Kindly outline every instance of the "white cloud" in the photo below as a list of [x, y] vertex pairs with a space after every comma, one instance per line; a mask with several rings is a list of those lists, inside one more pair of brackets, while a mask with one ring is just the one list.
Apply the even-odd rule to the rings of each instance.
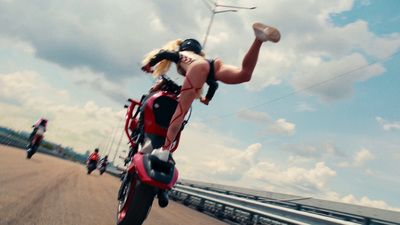
[[375, 159], [375, 156], [367, 149], [363, 148], [354, 155], [349, 162], [343, 162], [339, 164], [339, 166], [344, 167], [361, 167], [365, 165], [365, 163], [374, 159]]
[[270, 48], [267, 54], [265, 54], [261, 51], [259, 56], [258, 63], [252, 76], [251, 81], [245, 84], [246, 89], [250, 91], [259, 91], [271, 85], [278, 85], [282, 83], [282, 79], [286, 69], [281, 66], [288, 63], [288, 57], [281, 50], [277, 50], [271, 49], [272, 46], [267, 46], [264, 48]]
[[6, 98], [14, 100], [18, 102], [26, 101], [26, 104], [36, 105], [37, 101], [42, 101], [46, 102], [48, 99], [43, 99], [42, 96], [44, 96], [48, 93], [53, 93], [47, 97], [51, 99], [51, 100], [58, 101], [68, 102], [70, 99], [68, 92], [64, 90], [60, 90], [52, 87], [35, 71], [23, 71], [21, 72], [16, 72], [8, 74], [0, 74], [0, 83], [2, 84], [2, 88], [0, 90], [0, 95]]
[[246, 149], [244, 151], [240, 151], [232, 149], [222, 158], [216, 158], [209, 160], [205, 162], [206, 168], [210, 169], [211, 175], [218, 177], [223, 177], [227, 178], [228, 177], [237, 178], [241, 177], [246, 170], [254, 165], [255, 161], [255, 156], [261, 147], [261, 144], [257, 143], [252, 145], [251, 145]]
[[264, 186], [266, 190], [273, 191], [277, 191], [286, 193], [318, 196], [325, 195], [326, 192], [329, 192], [329, 183], [331, 179], [337, 175], [335, 171], [330, 168], [323, 162], [316, 163], [314, 168], [308, 170], [304, 168], [298, 167], [280, 168], [280, 166], [266, 162], [260, 162], [255, 166], [248, 170], [242, 179], [242, 184], [247, 183], [247, 186], [256, 184], [259, 187]]
[[248, 121], [261, 122], [272, 122], [272, 120], [270, 116], [267, 113], [263, 112], [254, 112], [248, 109], [243, 109], [239, 111], [234, 115], [238, 118], [241, 119]]
[[231, 137], [225, 133], [219, 133], [207, 126], [206, 124], [191, 122], [187, 126], [183, 132], [178, 150], [174, 154], [174, 158], [177, 164], [177, 168], [179, 169], [181, 178], [201, 180], [219, 179], [234, 180], [239, 179], [243, 173], [257, 161], [255, 157], [262, 147], [259, 143], [252, 144], [243, 149], [232, 147], [233, 146], [241, 145], [240, 141]]
[[375, 57], [380, 59], [382, 58], [386, 58], [396, 53], [398, 50], [400, 46], [400, 33], [394, 33], [383, 37], [374, 37], [362, 43], [362, 44], [365, 49], [367, 54], [375, 56]]
[[321, 162], [316, 163], [313, 168], [308, 169], [301, 167], [294, 166], [290, 167], [285, 163], [281, 164], [273, 163], [267, 158], [262, 158], [263, 147], [259, 142], [251, 145], [242, 150], [232, 147], [241, 144], [231, 138], [227, 134], [217, 133], [204, 124], [196, 123], [192, 123], [192, 126], [184, 130], [179, 149], [174, 154], [174, 158], [176, 162], [181, 178], [186, 179], [202, 180], [224, 184], [238, 185], [242, 187], [256, 188], [258, 189], [262, 188], [269, 191], [278, 191], [284, 193], [319, 196], [324, 196], [331, 191], [329, 187], [329, 183], [332, 178], [336, 176], [336, 172]]
[[81, 153], [104, 144], [104, 137], [110, 136], [118, 124], [118, 119], [123, 118], [124, 112], [113, 112], [111, 108], [101, 108], [91, 101], [82, 106], [68, 104], [69, 95], [66, 90], [55, 89], [50, 86], [45, 79], [35, 72], [27, 71], [9, 74], [0, 74], [0, 79], [2, 86], [0, 91], [1, 96], [9, 99], [10, 103], [2, 102], [0, 109], [0, 124], [15, 129], [26, 131], [30, 131], [31, 125], [39, 118], [43, 116], [49, 119], [48, 130], [45, 135], [45, 139], [64, 146], [74, 147], [75, 150]]
[[296, 111], [302, 112], [305, 111], [314, 111], [318, 110], [316, 109], [309, 104], [307, 103], [302, 102], [304, 103], [299, 103], [296, 107]]
[[262, 125], [263, 123], [267, 124], [267, 127], [261, 132], [257, 132], [257, 134], [262, 135], [268, 134], [285, 135], [291, 135], [295, 134], [295, 124], [287, 122], [286, 123], [286, 119], [281, 118], [275, 121], [273, 121], [271, 117], [266, 113], [262, 112], [254, 112], [248, 109], [243, 109], [239, 111], [235, 114], [237, 118], [248, 121], [257, 122]]
[[33, 92], [38, 89], [38, 84], [35, 85], [35, 81], [41, 84], [38, 74], [34, 72], [30, 71], [26, 71], [22, 72], [17, 72], [10, 74], [0, 74], [0, 79], [2, 86], [0, 90], [0, 95], [6, 98], [22, 100], [28, 97]]
[[353, 96], [354, 88], [354, 83], [364, 81], [374, 76], [382, 74], [385, 70], [382, 65], [376, 64], [365, 67], [368, 63], [362, 55], [357, 53], [355, 53], [337, 60], [334, 60], [327, 62], [326, 61], [315, 67], [310, 69], [307, 74], [299, 74], [295, 75], [292, 84], [300, 91], [319, 96], [321, 101], [329, 103], [330, 102], [340, 100], [349, 100]]
[[384, 130], [389, 131], [393, 129], [397, 129], [400, 130], [400, 122], [391, 122], [384, 119], [380, 117], [376, 117], [376, 119], [380, 125], [381, 125]]
[[355, 195], [348, 195], [339, 200], [345, 203], [360, 205], [368, 207], [384, 209], [389, 210], [400, 211], [400, 208], [397, 208], [391, 207], [381, 200], [372, 200], [365, 196], [358, 200], [353, 196]]
[[344, 155], [336, 145], [335, 141], [331, 140], [328, 140], [320, 143], [311, 143], [305, 142], [294, 144], [290, 144], [286, 143], [282, 144], [281, 149], [281, 150], [292, 153], [296, 155], [301, 157], [312, 158], [320, 158], [325, 155], [332, 156], [338, 156], [340, 157]]
[[157, 16], [153, 15], [154, 17], [151, 22], [151, 24], [150, 22], [152, 28], [154, 28], [158, 32], [162, 33], [166, 31], [166, 30], [161, 20]]
[[391, 155], [394, 156], [392, 157], [398, 160], [400, 160], [400, 153], [395, 153]]
[[294, 135], [295, 133], [295, 124], [287, 122], [286, 123], [286, 119], [279, 119], [266, 128], [265, 132], [279, 135]]

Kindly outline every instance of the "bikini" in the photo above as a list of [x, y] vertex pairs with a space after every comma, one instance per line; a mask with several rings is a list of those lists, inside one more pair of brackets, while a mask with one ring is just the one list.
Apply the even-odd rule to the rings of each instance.
[[[149, 65], [152, 67], [161, 61], [165, 59], [174, 62], [177, 66], [178, 73], [185, 76], [188, 66], [196, 60], [204, 58], [191, 51], [170, 51], [162, 50], [158, 53], [150, 60]], [[206, 82], [209, 86], [206, 96], [207, 99], [211, 100], [213, 97], [218, 87], [218, 84], [214, 74], [214, 64], [215, 60], [205, 59], [209, 62], [210, 68], [209, 73], [207, 77]]]

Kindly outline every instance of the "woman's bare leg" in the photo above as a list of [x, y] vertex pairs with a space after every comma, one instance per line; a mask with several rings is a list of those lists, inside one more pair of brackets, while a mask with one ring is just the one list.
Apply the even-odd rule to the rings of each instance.
[[204, 60], [197, 60], [190, 65], [186, 74], [185, 79], [183, 83], [179, 101], [178, 105], [172, 117], [168, 128], [166, 140], [164, 146], [161, 148], [164, 150], [170, 150], [171, 145], [180, 130], [181, 126], [186, 114], [190, 108], [194, 100], [197, 96], [205, 82], [209, 72], [210, 66], [208, 61]]
[[259, 23], [253, 24], [253, 28], [256, 37], [253, 43], [248, 51], [245, 56], [242, 62], [242, 68], [237, 67], [229, 65], [225, 65], [221, 60], [217, 59], [215, 62], [215, 78], [220, 81], [229, 84], [236, 84], [250, 81], [255, 67], [257, 63], [259, 52], [263, 42], [270, 41], [276, 43], [280, 41], [280, 35], [279, 31], [275, 28]]
[[225, 64], [219, 58], [215, 62], [215, 78], [220, 81], [227, 84], [236, 84], [250, 81], [252, 74], [257, 63], [259, 52], [263, 42], [256, 38], [248, 51], [245, 56], [242, 62], [242, 66], [241, 68]]

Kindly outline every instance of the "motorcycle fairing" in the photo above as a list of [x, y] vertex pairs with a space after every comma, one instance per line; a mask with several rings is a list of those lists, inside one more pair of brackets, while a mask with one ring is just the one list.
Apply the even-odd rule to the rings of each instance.
[[148, 97], [146, 101], [144, 109], [144, 117], [145, 117], [144, 121], [145, 133], [158, 135], [166, 138], [167, 129], [169, 125], [171, 119], [176, 109], [178, 102], [176, 96], [167, 92], [158, 92]]
[[130, 165], [134, 165], [136, 168], [140, 178], [143, 182], [161, 189], [166, 189], [171, 190], [173, 186], [176, 182], [178, 178], [178, 170], [176, 169], [174, 164], [169, 163], [160, 161], [158, 158], [149, 154], [142, 154], [138, 153], [134, 155], [134, 163]]

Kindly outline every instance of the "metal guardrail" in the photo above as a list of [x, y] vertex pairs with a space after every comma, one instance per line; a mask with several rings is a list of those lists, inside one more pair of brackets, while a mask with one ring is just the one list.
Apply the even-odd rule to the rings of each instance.
[[[170, 193], [171, 199], [183, 203], [183, 204], [216, 217], [222, 220], [227, 220], [239, 224], [345, 224], [382, 225], [399, 225], [400, 216], [400, 212], [391, 211], [359, 206], [308, 198], [301, 198], [294, 196], [276, 193], [253, 190], [213, 184], [209, 184], [202, 182], [182, 180], [178, 183]], [[281, 197], [275, 199], [266, 197], [268, 195], [272, 195]], [[258, 195], [252, 195], [253, 191]]]
[[[214, 192], [180, 185], [176, 185], [171, 196], [178, 199], [184, 197], [184, 201], [189, 202], [194, 198], [197, 200], [196, 208], [204, 210], [206, 203], [213, 206], [213, 208], [221, 208], [216, 210], [220, 214], [233, 214], [234, 211], [242, 211], [238, 213], [243, 215], [241, 221], [247, 224], [260, 224], [264, 221], [273, 221], [280, 224], [297, 224], [301, 225], [312, 224], [337, 225], [338, 224], [351, 225], [355, 225], [356, 223], [341, 220], [291, 209], [258, 202], [253, 200], [222, 194]], [[244, 218], [245, 214], [247, 214], [247, 218]]]
[[28, 141], [24, 140], [14, 137], [11, 135], [3, 133], [0, 133], [0, 144], [11, 146], [19, 148], [27, 148], [27, 147], [29, 143]]
[[[6, 133], [0, 132], [0, 144], [14, 147], [23, 149], [27, 149], [28, 145], [29, 145], [29, 141], [26, 140], [21, 138], [16, 137]], [[62, 155], [50, 149], [46, 148], [42, 146], [39, 146], [37, 150], [37, 152], [43, 153], [59, 157], [64, 158]]]

